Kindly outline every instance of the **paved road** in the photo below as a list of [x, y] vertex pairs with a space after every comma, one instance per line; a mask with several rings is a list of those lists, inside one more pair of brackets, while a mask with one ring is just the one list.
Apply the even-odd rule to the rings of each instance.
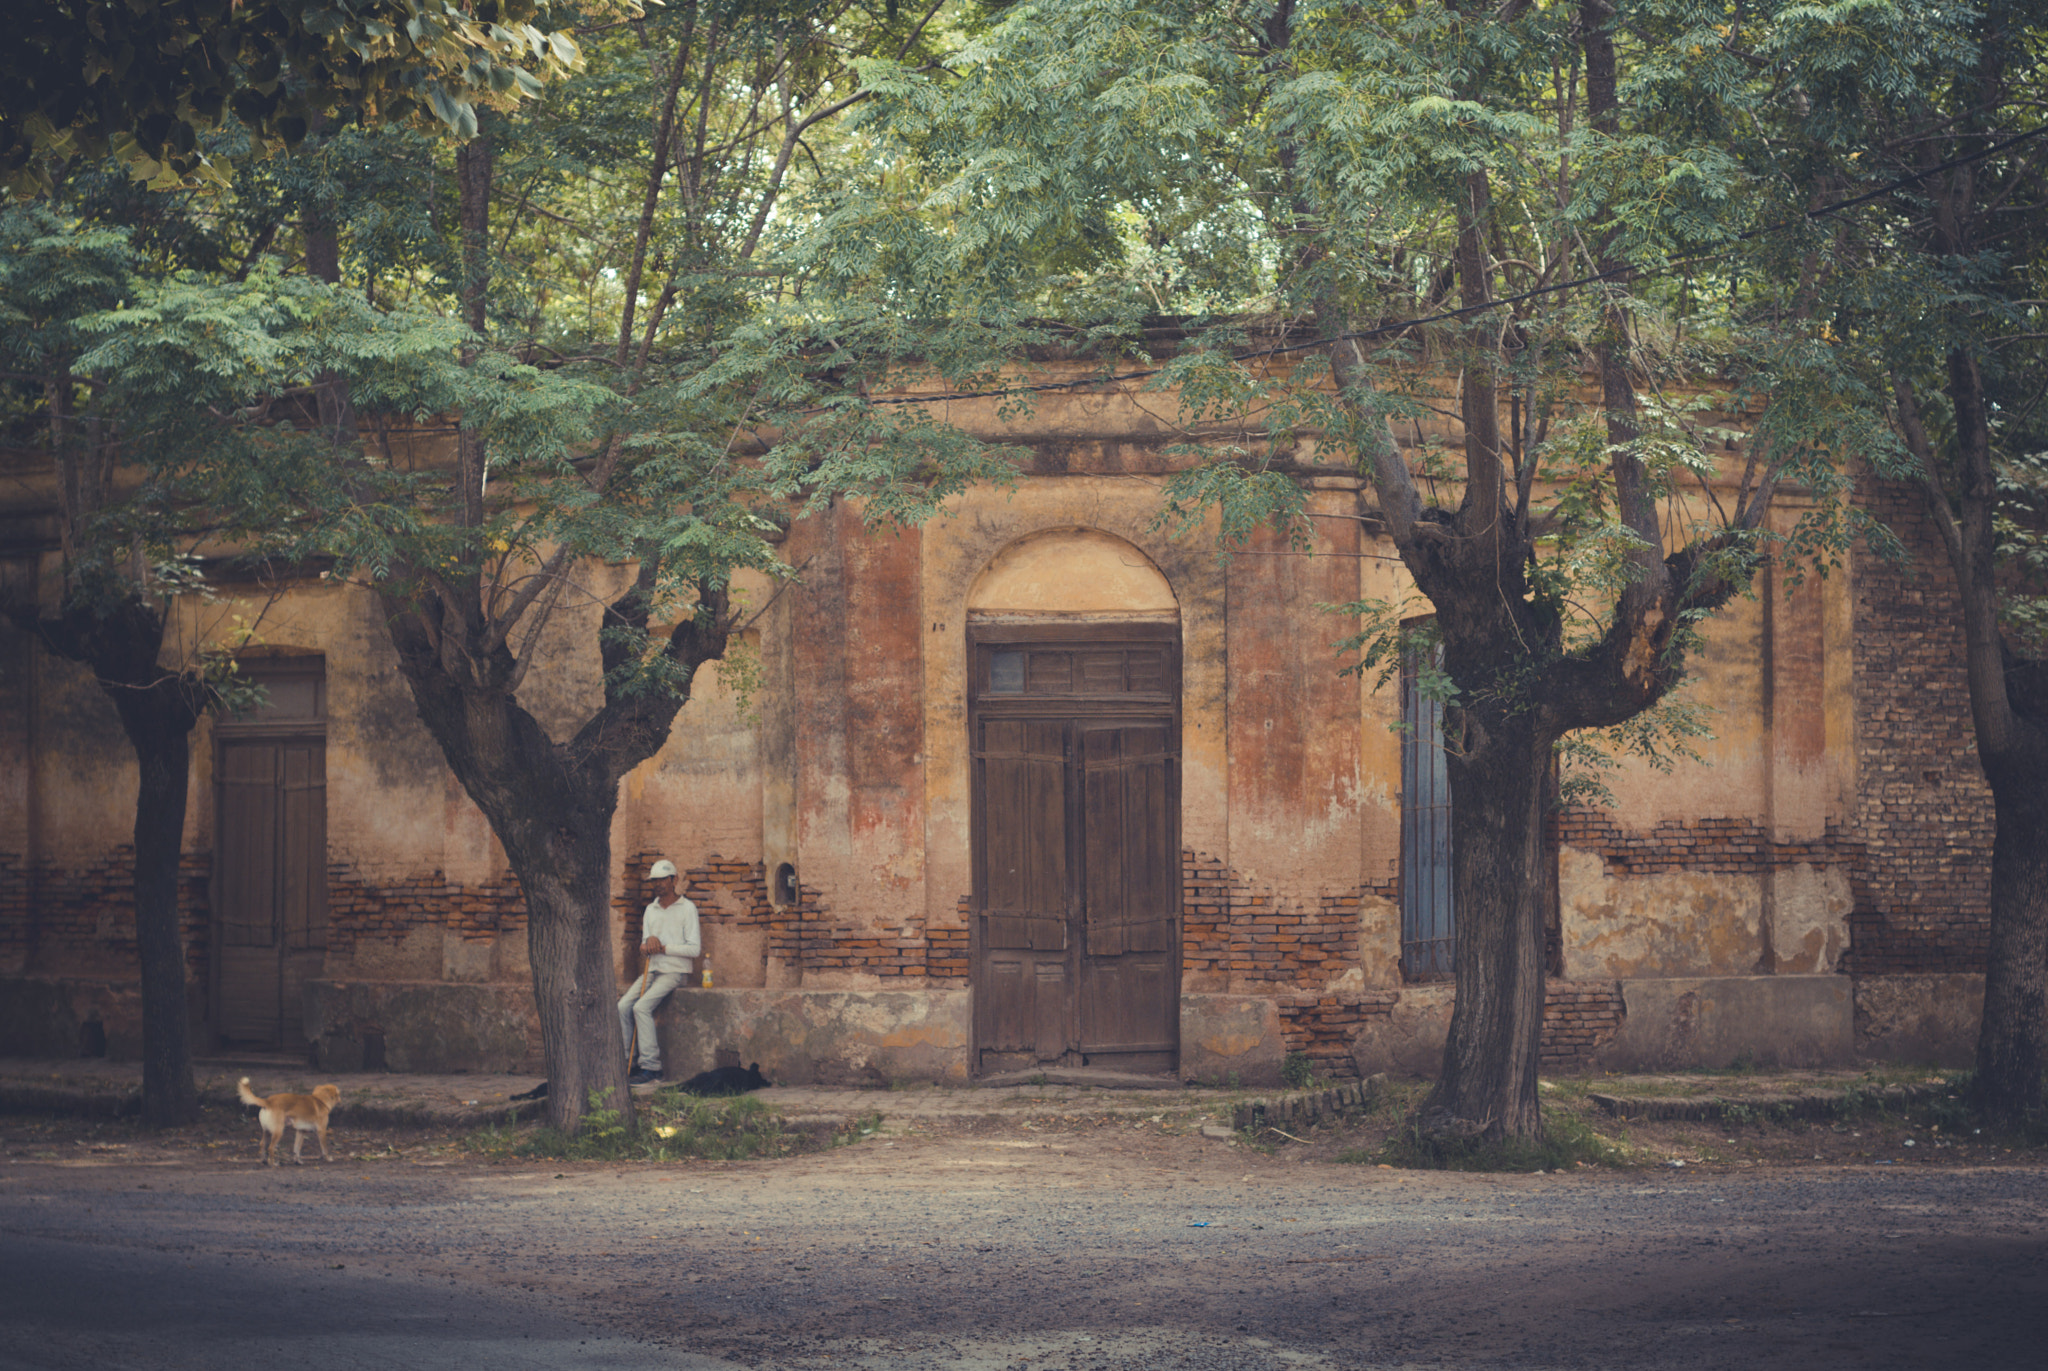
[[152, 1244], [171, 1235], [152, 1225], [138, 1245], [31, 1236], [9, 1231], [0, 1250], [0, 1369], [163, 1368], [167, 1371], [215, 1371], [231, 1367], [387, 1368], [423, 1371], [540, 1371], [545, 1368], [641, 1370], [725, 1367], [726, 1362], [674, 1352], [594, 1328], [538, 1304], [467, 1284], [236, 1258], [177, 1244], [161, 1249]]
[[240, 1162], [9, 1164], [0, 1168], [0, 1367], [187, 1368], [290, 1362], [311, 1367], [704, 1367], [724, 1362], [787, 1371], [833, 1368], [1301, 1371], [1305, 1368], [2038, 1368], [2048, 1351], [2048, 1178], [2036, 1170], [1866, 1168], [1471, 1178], [1292, 1163], [1122, 1124], [1050, 1135], [1024, 1129], [903, 1138], [792, 1163], [641, 1168], [356, 1162], [269, 1171]]

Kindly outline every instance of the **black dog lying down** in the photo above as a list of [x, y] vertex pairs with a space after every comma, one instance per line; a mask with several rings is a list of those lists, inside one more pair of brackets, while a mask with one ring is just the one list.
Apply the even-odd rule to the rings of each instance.
[[679, 1088], [683, 1093], [699, 1096], [721, 1096], [736, 1095], [768, 1087], [773, 1084], [761, 1074], [758, 1062], [743, 1068], [734, 1066], [720, 1067], [700, 1073], [681, 1084]]
[[[731, 1096], [769, 1087], [773, 1084], [761, 1074], [758, 1062], [745, 1067], [721, 1067], [700, 1073], [678, 1086], [682, 1093], [700, 1096]], [[510, 1096], [512, 1101], [528, 1101], [546, 1098], [549, 1084], [544, 1081], [531, 1090]]]

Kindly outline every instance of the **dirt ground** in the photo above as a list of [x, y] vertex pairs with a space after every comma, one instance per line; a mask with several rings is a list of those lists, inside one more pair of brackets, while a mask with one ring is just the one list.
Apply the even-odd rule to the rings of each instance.
[[[1870, 1107], [1841, 1118], [1785, 1119], [1764, 1107], [1734, 1109], [1732, 1119], [1659, 1121], [1640, 1117], [1646, 1101], [1787, 1099], [1839, 1095], [1858, 1078], [1837, 1072], [1749, 1077], [1726, 1073], [1688, 1073], [1666, 1077], [1580, 1078], [1545, 1085], [1545, 1104], [1555, 1117], [1581, 1122], [1629, 1171], [1681, 1163], [1704, 1171], [1825, 1166], [1979, 1167], [2048, 1165], [2048, 1143], [1984, 1135], [1964, 1122], [1941, 1122], [1958, 1111], [1940, 1076], [1888, 1075], [1867, 1081], [1871, 1088], [1918, 1088], [1926, 1097], [1908, 1106]], [[848, 1112], [880, 1116], [879, 1141], [1002, 1133], [1158, 1143], [1230, 1122], [1230, 1100], [1206, 1095], [1190, 1106], [1165, 1093], [1047, 1091], [1041, 1100], [1009, 1101], [1002, 1112], [935, 1114], [901, 1091], [853, 1092]], [[150, 1165], [202, 1159], [255, 1162], [258, 1142], [251, 1110], [208, 1106], [197, 1124], [160, 1134], [143, 1132], [132, 1120], [0, 1114], [0, 1160], [47, 1162], [122, 1156]], [[1232, 1138], [1230, 1151], [1280, 1164], [1373, 1165], [1428, 1086], [1423, 1081], [1387, 1084], [1375, 1108], [1309, 1123], [1287, 1122]], [[363, 1126], [343, 1108], [336, 1113], [332, 1146], [349, 1160], [449, 1165], [508, 1160], [479, 1129]], [[806, 1108], [804, 1092], [768, 1091], [758, 1097], [786, 1110]], [[1617, 1117], [1592, 1101], [1600, 1093], [1621, 1100], [1626, 1117]], [[1192, 1153], [1213, 1159], [1215, 1138]]]
[[[205, 1313], [212, 1298], [270, 1280], [259, 1308], [321, 1323], [339, 1365], [472, 1366], [488, 1331], [494, 1366], [1039, 1368], [1566, 1367], [2037, 1367], [2048, 1335], [2048, 1171], [2039, 1155], [1892, 1115], [1813, 1123], [1620, 1123], [1586, 1111], [1636, 1162], [1548, 1176], [1397, 1171], [1367, 1159], [1399, 1121], [1397, 1111], [1280, 1137], [1204, 1137], [1197, 1117], [1092, 1114], [1085, 1108], [993, 1119], [888, 1121], [878, 1131], [854, 1145], [772, 1162], [599, 1163], [492, 1159], [453, 1135], [336, 1127], [337, 1163], [260, 1168], [253, 1124], [223, 1109], [189, 1130], [149, 1137], [120, 1122], [0, 1117], [0, 1244], [20, 1268], [0, 1274], [0, 1366], [198, 1367], [291, 1352], [289, 1328]], [[89, 1282], [127, 1290], [135, 1327], [108, 1328], [102, 1305], [73, 1312], [65, 1293]]]

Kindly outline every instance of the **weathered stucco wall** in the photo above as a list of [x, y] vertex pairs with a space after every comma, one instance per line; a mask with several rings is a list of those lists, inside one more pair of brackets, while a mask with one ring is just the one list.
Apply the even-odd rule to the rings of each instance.
[[[1263, 1081], [1295, 1050], [1331, 1071], [1432, 1069], [1455, 988], [1404, 983], [1400, 967], [1400, 713], [1397, 683], [1341, 675], [1333, 644], [1356, 627], [1323, 606], [1378, 599], [1429, 612], [1374, 524], [1369, 491], [1305, 438], [1288, 453], [1307, 491], [1308, 546], [1263, 533], [1222, 559], [1212, 524], [1173, 534], [1157, 518], [1168, 445], [1214, 434], [1177, 428], [1158, 397], [1099, 387], [1047, 393], [1029, 416], [998, 420], [993, 400], [954, 404], [946, 417], [1024, 451], [1015, 487], [971, 489], [919, 531], [875, 530], [849, 502], [793, 524], [781, 549], [800, 577], [787, 587], [743, 576], [745, 670], [700, 672], [666, 746], [625, 780], [612, 832], [618, 976], [632, 975], [647, 864], [673, 858], [702, 913], [719, 989], [678, 1002], [672, 1072], [734, 1052], [786, 1079], [957, 1078], [970, 1052], [968, 625], [976, 614], [1177, 621], [1181, 636], [1182, 1072]], [[1557, 814], [1555, 938], [1546, 1063], [1723, 1064], [1764, 1032], [1802, 1061], [1850, 1051], [1954, 1057], [1975, 1013], [1969, 991], [1928, 973], [1969, 977], [1981, 952], [1983, 817], [1962, 732], [1918, 737], [1914, 713], [1952, 685], [1955, 665], [1941, 595], [1860, 561], [1802, 586], [1778, 568], [1707, 624], [1684, 697], [1712, 732], [1668, 772], [1627, 757], [1607, 777], [1617, 803]], [[373, 595], [320, 581], [182, 606], [168, 654], [255, 622], [261, 652], [321, 655], [326, 664], [328, 950], [307, 1011], [333, 1061], [531, 1060], [524, 905], [503, 853], [417, 719]], [[0, 627], [0, 974], [37, 987], [14, 1018], [58, 1025], [33, 1037], [43, 1051], [101, 1022], [110, 1050], [126, 1051], [134, 970], [126, 849], [134, 771], [111, 709], [86, 673]], [[621, 570], [593, 564], [546, 628], [520, 698], [558, 738], [574, 729], [600, 694], [590, 637]], [[205, 724], [195, 736], [184, 895], [195, 986], [204, 991], [210, 929], [214, 740]], [[1457, 424], [1439, 418], [1402, 440], [1456, 444]], [[10, 569], [10, 584], [49, 579], [47, 558]], [[465, 1037], [444, 1016], [464, 1012], [486, 1024]]]

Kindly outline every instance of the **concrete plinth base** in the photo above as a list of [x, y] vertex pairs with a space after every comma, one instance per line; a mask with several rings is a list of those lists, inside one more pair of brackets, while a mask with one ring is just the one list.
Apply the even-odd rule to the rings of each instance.
[[1181, 1078], [1205, 1084], [1266, 1086], [1278, 1084], [1285, 1052], [1278, 1005], [1271, 997], [1193, 993], [1181, 996]]
[[[1859, 1058], [1962, 1066], [1970, 1061], [1981, 1003], [1982, 977], [1960, 976], [1767, 976], [1620, 980], [1625, 1012], [1617, 1031], [1586, 1060], [1592, 1069], [1631, 1072], [1728, 1066], [1740, 1060], [1762, 1067], [1846, 1066]], [[674, 993], [660, 1015], [665, 1075], [677, 1080], [717, 1065], [759, 1063], [771, 1079], [789, 1084], [882, 1086], [906, 1081], [966, 1083], [972, 1043], [972, 993], [967, 990], [688, 989]], [[539, 1071], [542, 1063], [531, 989], [525, 984], [315, 980], [308, 987], [304, 1021], [320, 1067], [332, 1071]], [[1280, 1004], [1266, 995], [1188, 994], [1181, 997], [1181, 1080], [1263, 1086], [1277, 1083], [1285, 1052]], [[74, 1056], [82, 1024], [92, 1014], [106, 1023], [109, 1055], [133, 1056], [124, 1026], [136, 1018], [133, 986], [11, 977], [0, 982], [0, 1047], [23, 1055]], [[1449, 983], [1404, 987], [1390, 1009], [1360, 1025], [1351, 1053], [1360, 1074], [1433, 1075], [1439, 1064], [1456, 988]]]
[[[141, 1054], [142, 1018], [140, 984], [133, 978], [78, 976], [0, 975], [0, 1054], [27, 1057], [105, 1057], [115, 1060], [136, 1060]], [[198, 987], [188, 987], [188, 1007], [195, 1040], [202, 1027]]]
[[1443, 1053], [1455, 1000], [1455, 985], [1447, 980], [1411, 986], [1403, 989], [1385, 1017], [1363, 1023], [1352, 1045], [1352, 1063], [1360, 1080], [1383, 1073], [1398, 1077], [1436, 1078], [1441, 1069]]
[[1741, 1060], [1759, 1067], [1813, 1067], [1850, 1064], [1855, 1058], [1852, 985], [1843, 976], [1759, 976], [1622, 980], [1620, 984], [1626, 1015], [1616, 1035], [1593, 1055], [1596, 1069], [1630, 1072], [1691, 1068], [1725, 1068]]
[[1871, 1060], [1961, 1068], [1973, 1066], [1982, 1013], [1984, 976], [1976, 974], [1863, 976], [1855, 979], [1855, 1030], [1858, 1055]]
[[530, 985], [390, 981], [362, 982], [312, 981], [306, 987], [305, 1031], [320, 1069], [338, 1072], [387, 1070], [412, 1073], [469, 1072], [538, 1072], [541, 1062], [539, 1032]]
[[763, 1073], [776, 1083], [885, 1086], [905, 1082], [966, 1082], [971, 1025], [969, 994], [962, 990], [877, 991], [684, 988], [671, 995], [658, 1016], [664, 1075], [676, 1081], [717, 1066], [759, 1063]]

